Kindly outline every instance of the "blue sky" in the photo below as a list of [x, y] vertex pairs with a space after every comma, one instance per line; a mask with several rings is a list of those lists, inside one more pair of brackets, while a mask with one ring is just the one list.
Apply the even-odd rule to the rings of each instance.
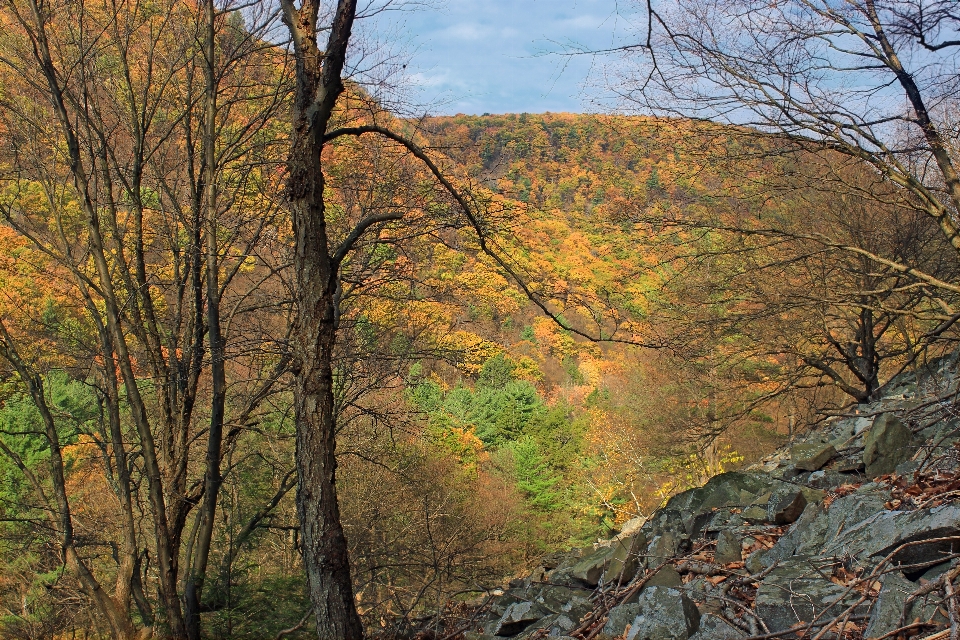
[[601, 71], [596, 60], [589, 56], [569, 58], [550, 54], [573, 44], [595, 49], [610, 47], [630, 25], [618, 11], [618, 0], [446, 0], [433, 7], [381, 14], [363, 26], [364, 30], [382, 42], [388, 42], [398, 56], [407, 63], [406, 74], [410, 81], [400, 82], [402, 95], [433, 114], [529, 112], [576, 112], [590, 110], [590, 96], [598, 94], [596, 88], [584, 88], [585, 80], [598, 78]]

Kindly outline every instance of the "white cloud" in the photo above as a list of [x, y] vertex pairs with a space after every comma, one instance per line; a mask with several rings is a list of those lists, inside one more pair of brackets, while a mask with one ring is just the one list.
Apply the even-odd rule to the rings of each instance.
[[[608, 48], [625, 22], [617, 17], [615, 0], [447, 0], [442, 9], [411, 12], [405, 15], [403, 30], [417, 50], [408, 69], [413, 77], [409, 91], [413, 100], [426, 104], [443, 103], [438, 109], [445, 113], [582, 111], [581, 88], [591, 69], [587, 57], [573, 59], [541, 54], [559, 47], [554, 43], [573, 42], [592, 48]], [[384, 22], [384, 32], [391, 25]]]
[[488, 38], [494, 35], [495, 31], [493, 28], [475, 23], [467, 23], [466, 22], [456, 24], [436, 32], [435, 37], [446, 40], [465, 41], [480, 41]]

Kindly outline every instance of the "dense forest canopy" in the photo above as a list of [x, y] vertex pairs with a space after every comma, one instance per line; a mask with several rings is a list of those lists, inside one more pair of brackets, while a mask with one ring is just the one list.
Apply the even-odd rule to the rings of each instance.
[[[838, 409], [882, 397], [885, 382], [954, 346], [958, 284], [952, 92], [925, 75], [917, 90], [936, 88], [929, 117], [895, 116], [924, 134], [887, 143], [872, 115], [826, 123], [820, 96], [775, 95], [758, 110], [763, 122], [705, 122], [683, 104], [722, 109], [769, 80], [747, 75], [744, 39], [707, 47], [706, 15], [742, 22], [773, 10], [793, 28], [829, 19], [847, 28], [889, 66], [894, 59], [876, 30], [893, 24], [888, 44], [926, 48], [917, 65], [950, 48], [957, 18], [946, 3], [921, 16], [907, 2], [866, 10], [866, 24], [817, 4], [686, 3], [687, 36], [654, 10], [644, 51], [654, 56], [653, 89], [633, 75], [624, 95], [662, 110], [656, 115], [518, 114], [401, 119], [387, 111], [368, 88], [341, 77], [357, 3], [268, 7], [207, 3], [16, 0], [3, 7], [0, 63], [0, 637], [245, 638], [412, 633], [456, 603], [483, 592], [535, 557], [609, 534], [677, 492], [759, 456]], [[724, 84], [704, 97], [702, 84], [675, 85], [696, 72]], [[293, 40], [289, 51], [273, 43], [284, 28]], [[722, 74], [703, 70], [723, 56]]]

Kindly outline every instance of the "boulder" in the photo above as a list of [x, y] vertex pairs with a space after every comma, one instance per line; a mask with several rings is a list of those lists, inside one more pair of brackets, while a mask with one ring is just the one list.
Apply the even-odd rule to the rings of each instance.
[[764, 506], [754, 505], [743, 510], [741, 514], [742, 519], [753, 524], [760, 524], [768, 522], [768, 511]]
[[570, 638], [566, 634], [570, 633], [579, 626], [579, 619], [563, 614], [559, 614], [552, 621], [547, 628], [549, 629], [548, 633], [548, 637], [555, 638]]
[[920, 575], [913, 578], [917, 583], [924, 584], [923, 580], [931, 582], [937, 580], [954, 566], [952, 562], [948, 561], [933, 566], [923, 571]]
[[646, 547], [646, 535], [644, 531], [640, 531], [632, 536], [616, 539], [611, 544], [600, 547], [580, 560], [571, 570], [570, 576], [586, 585], [594, 587], [602, 582], [606, 584], [615, 583], [627, 583], [635, 576], [639, 565], [638, 556]]
[[591, 609], [592, 605], [589, 599], [592, 591], [571, 588], [558, 585], [546, 585], [532, 597], [532, 601], [540, 605], [551, 612], [557, 614], [563, 614], [578, 619]]
[[718, 535], [715, 556], [716, 563], [724, 564], [734, 562], [738, 562], [742, 560], [742, 538], [733, 531], [728, 529], [720, 531]]
[[555, 640], [559, 637], [569, 637], [565, 635], [574, 630], [579, 624], [568, 616], [561, 614], [554, 614], [545, 617], [524, 629], [520, 634], [513, 637], [513, 640], [527, 640], [533, 638], [544, 638], [543, 630], [546, 630], [546, 636]]
[[626, 584], [634, 578], [638, 569], [638, 554], [647, 547], [645, 534], [641, 531], [631, 536], [616, 539], [612, 546], [614, 550], [607, 559], [603, 570], [602, 579], [603, 584]]
[[631, 623], [626, 635], [626, 640], [687, 640], [698, 631], [700, 623], [700, 614], [694, 602], [678, 590], [654, 585], [644, 590], [637, 604], [639, 612]]
[[683, 543], [688, 539], [687, 531], [684, 523], [683, 514], [673, 509], [665, 508], [656, 512], [645, 524], [640, 534], [649, 541], [644, 551], [640, 554], [643, 559], [644, 567], [649, 568], [658, 566], [665, 560], [675, 557]]
[[769, 491], [782, 483], [768, 474], [759, 472], [726, 472], [711, 478], [704, 486], [686, 491], [671, 498], [666, 505], [666, 509], [680, 513], [688, 535], [695, 535], [692, 526], [696, 516], [724, 507], [743, 507], [752, 503], [757, 496]]
[[741, 508], [726, 507], [699, 514], [695, 517], [691, 528], [687, 530], [692, 539], [703, 537], [710, 537], [709, 534], [733, 527], [737, 527], [743, 524], [743, 520], [740, 514]]
[[770, 554], [770, 550], [763, 549], [759, 549], [747, 556], [744, 561], [745, 567], [749, 573], [754, 574], [758, 573], [773, 563], [767, 559]]
[[[771, 632], [785, 631], [796, 625], [808, 623], [818, 617], [824, 620], [829, 620], [857, 602], [861, 594], [834, 583], [824, 576], [829, 574], [830, 568], [821, 571], [813, 558], [797, 557], [782, 562], [768, 574], [758, 587], [755, 603], [756, 614], [762, 619]], [[870, 605], [865, 602], [855, 614], [865, 614]]]
[[770, 550], [764, 553], [762, 560], [763, 565], [769, 567], [776, 561], [783, 560], [795, 555], [815, 556], [820, 554], [824, 546], [832, 542], [838, 534], [853, 527], [865, 519], [884, 510], [884, 504], [889, 498], [889, 491], [884, 488], [862, 488], [855, 493], [836, 499], [828, 508], [821, 505], [810, 504], [786, 534], [781, 537]]
[[862, 452], [859, 452], [839, 458], [831, 466], [833, 471], [843, 474], [856, 473], [863, 472], [864, 466]]
[[498, 618], [503, 615], [510, 606], [518, 602], [525, 600], [525, 592], [519, 590], [511, 589], [494, 598], [491, 603], [491, 612]]
[[798, 469], [792, 465], [785, 465], [770, 472], [771, 476], [777, 479], [785, 481], [802, 481], [807, 474], [808, 473]]
[[[878, 561], [905, 543], [960, 535], [960, 504], [952, 503], [933, 508], [907, 512], [899, 511], [881, 511], [873, 514], [852, 526], [825, 545], [820, 552], [824, 556], [845, 555], [858, 557], [863, 561]], [[933, 561], [954, 550], [959, 546], [955, 543], [947, 541], [916, 545], [900, 550], [892, 559], [893, 564], [912, 564]]]
[[872, 427], [865, 437], [863, 459], [865, 467], [865, 472], [868, 477], [873, 477], [894, 472], [897, 466], [912, 457], [916, 450], [912, 445], [913, 434], [893, 413], [883, 413], [875, 419]]
[[682, 586], [682, 578], [675, 568], [671, 565], [667, 565], [663, 567], [647, 581], [645, 588], [656, 586], [676, 588]]
[[612, 546], [602, 546], [588, 554], [572, 567], [570, 572], [570, 576], [588, 586], [593, 587], [598, 585], [603, 575], [608, 560], [612, 555], [615, 550]]
[[640, 606], [637, 602], [621, 604], [612, 608], [608, 615], [607, 621], [604, 626], [601, 635], [611, 638], [622, 636], [627, 628], [640, 613]]
[[848, 475], [839, 472], [835, 470], [820, 470], [810, 474], [805, 483], [810, 487], [822, 490], [830, 490], [847, 483], [851, 482], [852, 478]]
[[791, 524], [797, 520], [803, 512], [807, 504], [806, 497], [801, 489], [795, 487], [774, 492], [767, 506], [767, 516], [769, 520], [778, 525]]
[[638, 532], [646, 521], [646, 517], [642, 516], [638, 516], [626, 521], [621, 527], [617, 537], [620, 538], [630, 536]]
[[491, 628], [492, 634], [498, 636], [515, 636], [533, 624], [545, 617], [551, 615], [550, 611], [533, 602], [518, 602], [509, 606], [503, 615]]
[[706, 614], [701, 617], [699, 630], [694, 635], [690, 637], [690, 640], [740, 640], [748, 636], [742, 631], [732, 626], [720, 617], [713, 615]]
[[913, 474], [920, 469], [921, 461], [919, 460], [909, 459], [897, 465], [894, 471], [895, 474], [902, 477], [909, 476]]
[[937, 602], [928, 602], [924, 599], [915, 600], [905, 613], [904, 608], [907, 598], [919, 588], [917, 584], [907, 579], [899, 572], [892, 572], [883, 575], [879, 580], [881, 587], [879, 595], [873, 607], [863, 638], [872, 638], [881, 637], [902, 626], [901, 615], [908, 624], [915, 619], [928, 620], [937, 613]]
[[705, 494], [698, 508], [699, 511], [707, 511], [713, 508], [728, 506], [742, 506], [750, 503], [754, 497], [772, 488], [778, 481], [765, 474], [742, 472], [726, 472], [713, 477], [701, 488]]
[[790, 449], [792, 465], [800, 470], [811, 471], [816, 471], [823, 467], [827, 462], [837, 454], [835, 447], [830, 443], [803, 443], [795, 445]]

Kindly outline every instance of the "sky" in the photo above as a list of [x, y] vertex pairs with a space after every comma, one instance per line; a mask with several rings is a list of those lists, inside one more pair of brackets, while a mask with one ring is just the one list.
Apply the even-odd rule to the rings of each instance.
[[596, 50], [610, 47], [631, 28], [623, 14], [624, 0], [611, 0], [444, 0], [431, 7], [383, 13], [369, 20], [364, 29], [389, 47], [406, 65], [404, 81], [399, 83], [401, 94], [424, 110], [437, 115], [499, 113], [581, 112], [591, 110], [590, 97], [597, 94], [598, 88], [584, 85], [600, 78], [599, 61], [592, 56], [563, 56], [556, 53], [573, 46]]

